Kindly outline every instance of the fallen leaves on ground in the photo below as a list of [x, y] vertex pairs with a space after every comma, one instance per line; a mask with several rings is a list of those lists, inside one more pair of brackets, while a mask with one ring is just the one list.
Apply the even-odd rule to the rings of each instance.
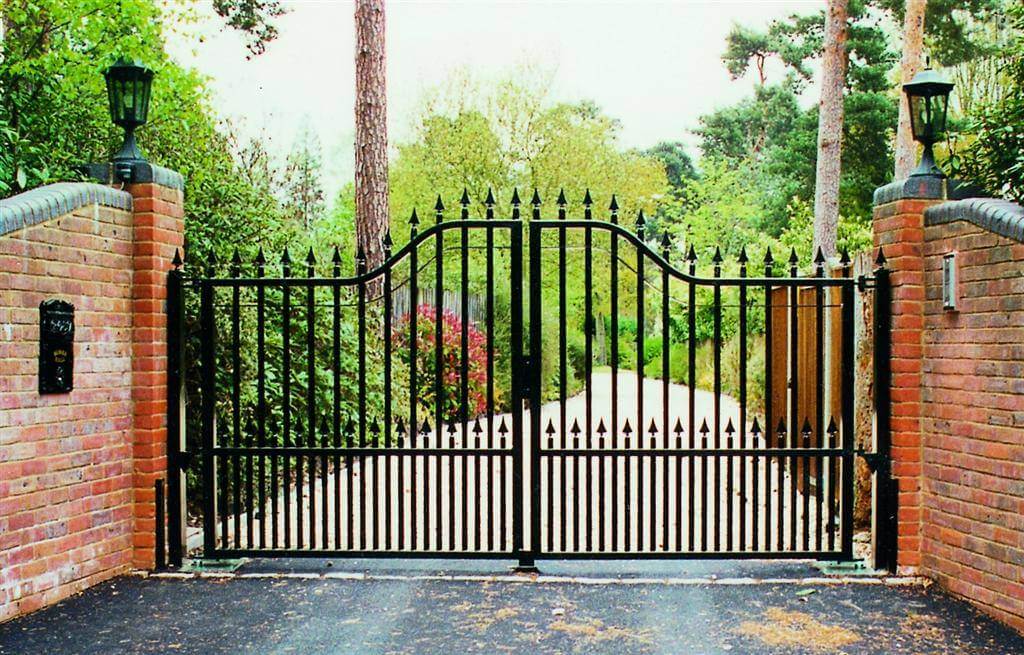
[[738, 632], [747, 636], [756, 637], [769, 646], [784, 647], [801, 647], [830, 652], [858, 641], [862, 638], [857, 633], [842, 627], [823, 624], [808, 614], [802, 612], [788, 611], [778, 608], [770, 608], [764, 612], [763, 621], [745, 621], [738, 627]]
[[625, 640], [630, 639], [649, 644], [651, 638], [649, 631], [632, 631], [614, 626], [608, 626], [598, 619], [587, 619], [575, 622], [560, 620], [553, 621], [549, 626], [550, 630], [561, 632], [590, 641], [597, 642], [612, 640]]

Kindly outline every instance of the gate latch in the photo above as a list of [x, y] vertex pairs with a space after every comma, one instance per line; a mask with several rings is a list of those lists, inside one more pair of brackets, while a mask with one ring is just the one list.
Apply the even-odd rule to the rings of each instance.
[[864, 459], [871, 473], [876, 473], [881, 465], [887, 462], [887, 458], [882, 453], [874, 452], [869, 452], [862, 449], [859, 449], [855, 451], [857, 455]]

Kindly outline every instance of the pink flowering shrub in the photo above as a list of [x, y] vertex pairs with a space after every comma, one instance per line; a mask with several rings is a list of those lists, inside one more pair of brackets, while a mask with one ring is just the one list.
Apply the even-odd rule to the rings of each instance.
[[[463, 416], [461, 389], [462, 353], [462, 321], [458, 315], [448, 309], [441, 313], [442, 327], [441, 411], [445, 420], [461, 420]], [[435, 392], [437, 327], [435, 307], [423, 304], [416, 308], [416, 393], [420, 403], [433, 415], [437, 398]], [[465, 417], [471, 419], [486, 412], [487, 359], [486, 336], [471, 321], [467, 329], [468, 389]], [[411, 314], [401, 318], [392, 335], [393, 352], [399, 360], [409, 366], [411, 355]]]

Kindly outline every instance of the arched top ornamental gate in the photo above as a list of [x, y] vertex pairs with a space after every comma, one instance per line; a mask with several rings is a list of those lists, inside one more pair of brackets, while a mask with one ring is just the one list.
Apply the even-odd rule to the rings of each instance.
[[[794, 252], [786, 262], [775, 262], [770, 251], [755, 266], [744, 249], [730, 262], [717, 249], [709, 261], [647, 232], [642, 213], [633, 231], [620, 225], [615, 204], [607, 221], [593, 219], [588, 196], [583, 220], [570, 220], [561, 201], [557, 219], [541, 219], [539, 202], [526, 222], [516, 201], [509, 220], [495, 219], [491, 201], [484, 219], [470, 219], [466, 198], [459, 219], [446, 220], [439, 202], [434, 224], [421, 230], [414, 213], [408, 242], [395, 250], [386, 236], [384, 263], [372, 271], [358, 255], [355, 275], [343, 275], [340, 252], [294, 260], [288, 252], [270, 262], [262, 250], [224, 265], [177, 262], [170, 278], [171, 463], [178, 469], [195, 459], [190, 477], [170, 475], [168, 492], [173, 505], [186, 494], [203, 516], [203, 557], [272, 556], [485, 557], [517, 560], [525, 568], [544, 558], [852, 558], [854, 480], [854, 304], [858, 287], [887, 285], [885, 274], [855, 281], [848, 266], [829, 276], [820, 256], [804, 276]], [[181, 561], [180, 514], [171, 512], [171, 560]]]

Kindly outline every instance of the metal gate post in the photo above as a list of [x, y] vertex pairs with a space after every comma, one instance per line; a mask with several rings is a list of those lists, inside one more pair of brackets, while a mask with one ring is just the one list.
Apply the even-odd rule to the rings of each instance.
[[875, 447], [877, 465], [874, 472], [874, 490], [872, 520], [872, 531], [874, 543], [874, 568], [895, 572], [897, 567], [898, 545], [898, 525], [897, 521], [898, 501], [898, 482], [892, 478], [891, 453], [891, 367], [892, 345], [891, 339], [892, 299], [890, 272], [885, 266], [884, 257], [880, 251], [875, 272], [873, 312], [874, 359], [873, 363], [874, 385]]
[[167, 516], [169, 564], [176, 567], [182, 566], [186, 540], [186, 501], [185, 422], [184, 418], [185, 404], [183, 365], [184, 340], [183, 279], [180, 254], [176, 250], [173, 267], [168, 276], [167, 317], [167, 484]]
[[213, 288], [212, 279], [204, 278], [200, 280], [201, 286], [200, 310], [201, 336], [202, 420], [202, 445], [203, 511], [203, 532], [204, 536], [203, 557], [207, 559], [216, 557], [217, 550], [215, 529], [217, 514], [215, 468], [213, 451], [216, 441], [216, 373], [215, 368], [216, 346], [216, 333], [213, 302]]
[[[523, 226], [521, 222], [511, 229], [511, 257], [510, 266], [512, 310], [511, 314], [512, 358], [514, 365], [512, 416], [513, 428], [513, 484], [514, 492], [513, 511], [514, 549], [518, 561], [517, 572], [535, 572], [536, 544], [540, 531], [531, 530], [529, 544], [526, 539], [527, 519], [524, 509], [524, 496], [528, 496], [530, 508], [530, 526], [536, 519], [536, 488], [539, 482], [532, 463], [535, 457], [534, 437], [538, 431], [534, 425], [539, 423], [539, 415], [534, 410], [534, 377], [532, 369], [525, 365], [522, 349], [523, 338], [522, 285], [522, 274]], [[530, 354], [534, 351], [535, 340], [540, 337], [535, 319], [539, 321], [539, 305], [534, 302], [534, 286], [539, 283], [539, 254], [535, 256], [534, 251], [539, 251], [539, 241], [532, 229], [530, 235]], [[530, 486], [524, 483], [524, 468], [526, 456], [522, 415], [525, 399], [530, 402]]]

